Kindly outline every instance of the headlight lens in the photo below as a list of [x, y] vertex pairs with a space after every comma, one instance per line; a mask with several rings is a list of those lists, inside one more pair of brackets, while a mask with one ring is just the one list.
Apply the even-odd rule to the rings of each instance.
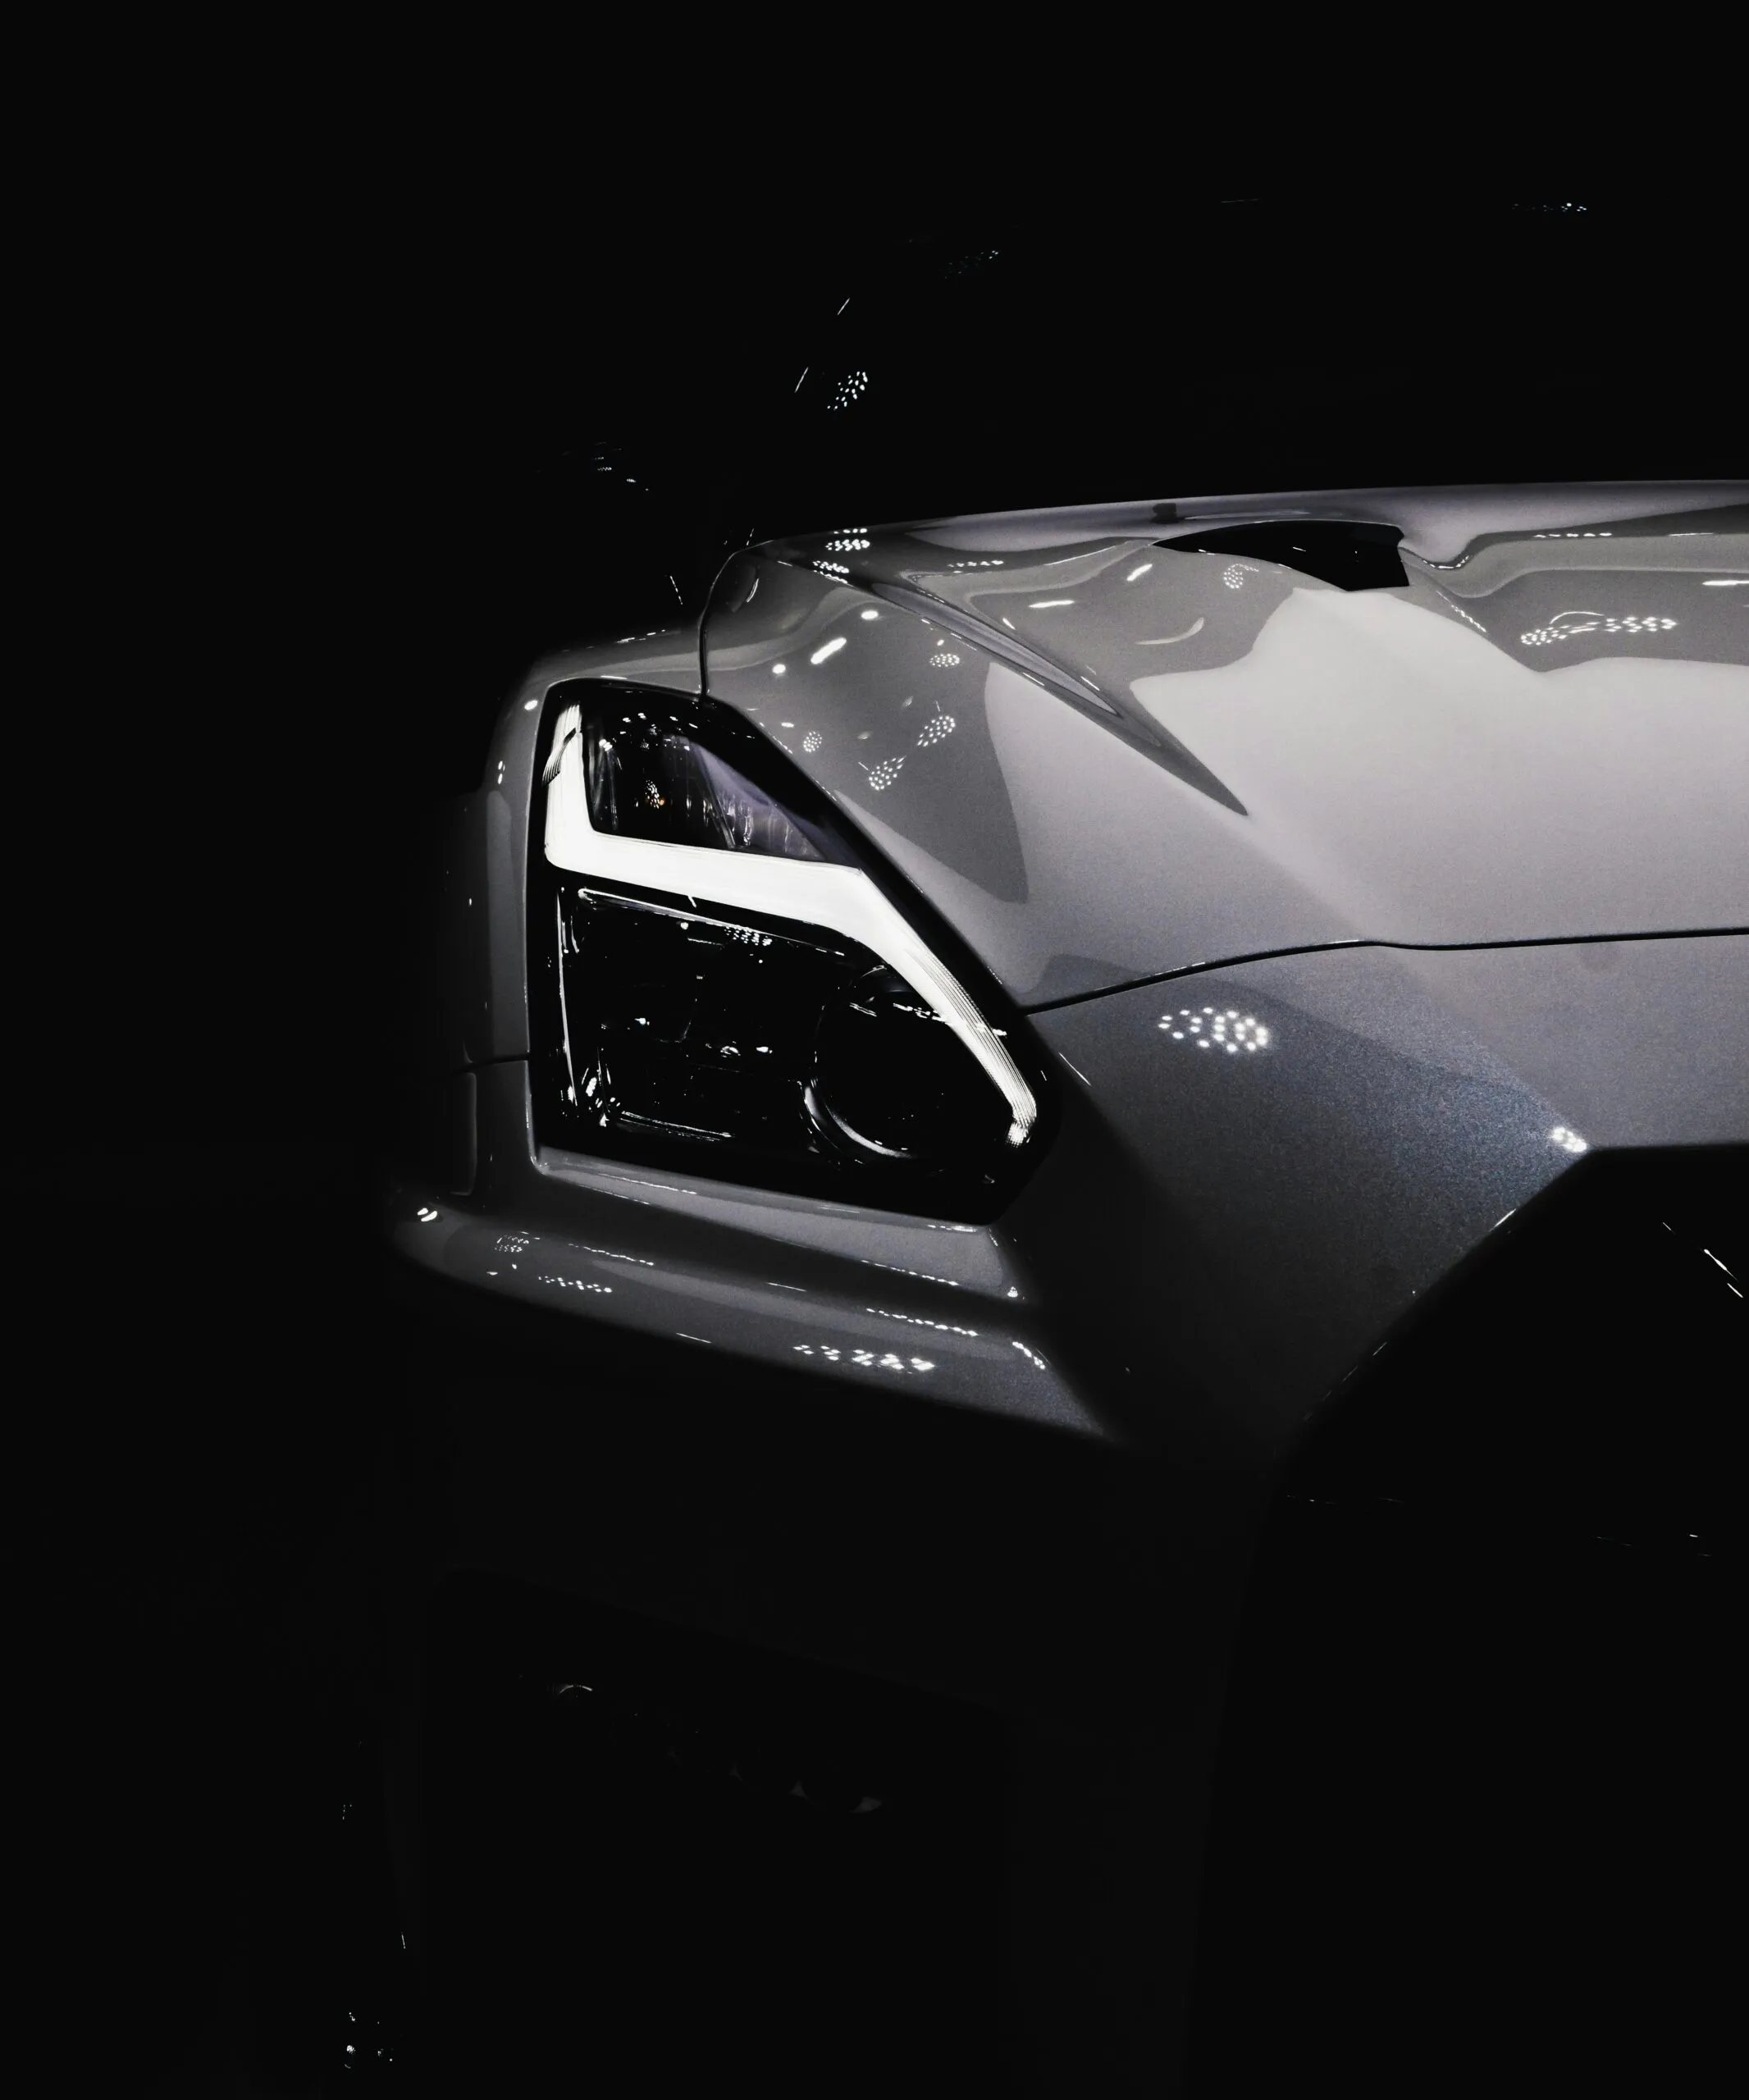
[[544, 765], [533, 817], [544, 847], [530, 870], [530, 990], [536, 1039], [536, 1134], [543, 1142], [887, 1207], [972, 1216], [993, 1214], [1036, 1148], [1041, 1083], [1016, 1057], [1016, 1026], [993, 1028], [960, 980], [973, 973], [964, 956], [952, 970], [890, 896], [820, 792], [752, 726], [716, 704], [616, 683], [577, 681], [552, 689], [543, 722]]
[[[728, 757], [720, 756], [699, 738], [701, 708], [664, 694], [633, 692], [564, 707], [542, 776], [546, 784], [559, 784], [559, 824], [549, 824], [549, 843], [589, 853], [564, 797], [580, 756], [590, 829], [596, 835], [819, 861], [833, 857], [826, 840], [798, 819], [793, 818]], [[746, 764], [761, 765], [756, 731], [736, 737], [731, 719], [715, 724], [717, 738]]]

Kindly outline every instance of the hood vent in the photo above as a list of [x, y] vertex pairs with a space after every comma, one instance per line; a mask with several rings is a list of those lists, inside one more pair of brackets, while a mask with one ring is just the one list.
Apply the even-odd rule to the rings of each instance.
[[1404, 586], [1409, 581], [1396, 550], [1403, 532], [1395, 526], [1344, 520], [1288, 519], [1212, 527], [1157, 542], [1162, 547], [1176, 550], [1248, 555], [1295, 570], [1349, 591]]

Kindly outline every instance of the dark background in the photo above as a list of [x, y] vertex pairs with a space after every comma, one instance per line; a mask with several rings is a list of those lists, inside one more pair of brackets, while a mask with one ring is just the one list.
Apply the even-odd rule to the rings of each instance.
[[[375, 1316], [359, 1168], [395, 1075], [380, 988], [400, 941], [395, 855], [410, 808], [471, 784], [494, 712], [532, 657], [550, 645], [693, 614], [724, 551], [756, 535], [976, 508], [1377, 482], [1731, 475], [1747, 468], [1725, 215], [1703, 198], [1603, 189], [1426, 199], [1349, 173], [1250, 198], [1255, 179], [1075, 179], [989, 210], [926, 180], [885, 208], [826, 182], [733, 181], [701, 162], [663, 172], [658, 139], [619, 168], [596, 158], [468, 171], [411, 147], [336, 171], [317, 119], [271, 166], [162, 139], [45, 221], [14, 404], [29, 684], [11, 755], [12, 1157], [17, 1256], [6, 1565], [20, 1657], [7, 1732], [25, 1769], [11, 1901], [31, 1949], [14, 2025], [76, 2084], [103, 2047], [114, 2069], [172, 2063], [248, 1945], [257, 2025], [270, 2031], [313, 1995], [322, 1888], [293, 1871], [347, 1656], [368, 1642], [346, 1540], [377, 1408], [397, 1374]], [[870, 373], [865, 413], [833, 417], [820, 392], [847, 370]]]

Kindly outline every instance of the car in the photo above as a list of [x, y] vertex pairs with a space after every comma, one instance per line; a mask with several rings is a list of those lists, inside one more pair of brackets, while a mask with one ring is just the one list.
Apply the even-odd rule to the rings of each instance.
[[1253, 2093], [1323, 2070], [1355, 2092], [1467, 2090], [1508, 2052], [1530, 2077], [1676, 2065], [1715, 2016], [1733, 1449], [1749, 1285], [1749, 486], [1698, 482], [1323, 489], [843, 524], [733, 552], [694, 619], [546, 654], [506, 700], [474, 791], [445, 806], [413, 883], [421, 1071], [380, 1203], [409, 1371], [387, 1469], [399, 1512], [390, 1792], [404, 1911], [455, 2063], [637, 2061], [651, 2088], [751, 2050], [769, 2089]]

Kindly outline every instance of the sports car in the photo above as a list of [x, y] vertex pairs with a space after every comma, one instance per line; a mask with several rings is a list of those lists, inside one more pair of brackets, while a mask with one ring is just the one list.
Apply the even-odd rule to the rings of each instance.
[[404, 1912], [456, 2066], [640, 2064], [641, 2090], [743, 2061], [766, 2090], [1246, 2093], [1326, 2071], [1350, 2092], [1422, 2093], [1637, 2066], [1664, 2089], [1716, 2003], [1727, 1636], [1719, 1597], [1749, 1290], [1749, 487], [1699, 483], [1318, 490], [840, 526], [751, 546], [724, 561], [699, 619], [545, 656], [503, 705], [478, 785], [435, 820], [407, 952], [422, 991], [419, 1071], [381, 1215], [418, 1373], [393, 1459], [407, 1537], [390, 1794]]

